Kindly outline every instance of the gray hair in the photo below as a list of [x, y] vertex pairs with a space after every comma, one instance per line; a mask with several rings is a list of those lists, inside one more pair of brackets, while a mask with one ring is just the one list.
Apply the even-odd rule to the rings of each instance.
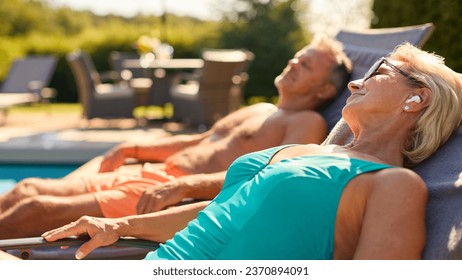
[[349, 80], [351, 71], [353, 66], [351, 61], [348, 57], [343, 50], [344, 49], [343, 44], [335, 39], [330, 38], [323, 34], [319, 33], [315, 34], [312, 40], [309, 45], [310, 47], [314, 47], [332, 56], [335, 62], [332, 68], [332, 73], [329, 82], [335, 86], [337, 94], [345, 88]]
[[416, 82], [409, 81], [410, 85], [414, 87], [425, 87], [431, 90], [432, 94], [429, 106], [423, 110], [416, 124], [415, 128], [412, 132], [407, 146], [402, 148], [403, 153], [407, 159], [407, 165], [413, 165], [418, 163], [425, 159], [435, 152], [442, 144], [446, 142], [452, 133], [458, 126], [461, 120], [462, 100], [462, 85], [461, 76], [445, 65], [443, 57], [418, 49], [407, 42], [397, 47], [390, 56], [391, 59], [403, 62], [410, 73], [410, 77]]

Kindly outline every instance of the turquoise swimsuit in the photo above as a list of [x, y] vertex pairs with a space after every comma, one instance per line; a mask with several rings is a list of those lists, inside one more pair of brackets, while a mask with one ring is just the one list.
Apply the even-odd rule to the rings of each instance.
[[349, 181], [360, 174], [391, 167], [392, 166], [344, 157], [325, 155], [308, 155], [285, 159], [270, 165], [269, 163], [273, 155], [287, 146], [281, 146], [248, 154], [238, 158], [230, 167], [222, 191], [186, 228], [177, 233], [157, 250], [148, 254], [146, 259], [266, 259], [332, 259], [334, 250], [334, 236], [337, 207], [343, 190]]

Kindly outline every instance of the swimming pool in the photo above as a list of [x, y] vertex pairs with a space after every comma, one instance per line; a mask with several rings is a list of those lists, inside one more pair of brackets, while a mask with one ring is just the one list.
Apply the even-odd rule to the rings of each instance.
[[13, 186], [17, 182], [25, 178], [31, 177], [52, 178], [59, 178], [65, 176], [79, 167], [81, 165], [75, 164], [8, 164], [0, 163], [0, 194], [4, 192]]

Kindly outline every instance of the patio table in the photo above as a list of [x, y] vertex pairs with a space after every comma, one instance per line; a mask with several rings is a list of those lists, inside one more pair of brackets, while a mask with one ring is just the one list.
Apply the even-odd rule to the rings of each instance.
[[127, 69], [143, 69], [152, 71], [149, 75], [153, 80], [152, 86], [148, 94], [146, 101], [146, 105], [163, 106], [170, 101], [169, 93], [172, 82], [182, 70], [189, 70], [200, 69], [203, 67], [204, 63], [203, 59], [197, 58], [173, 58], [171, 59], [155, 59], [151, 61], [143, 62], [139, 59], [127, 59], [122, 62], [123, 67]]

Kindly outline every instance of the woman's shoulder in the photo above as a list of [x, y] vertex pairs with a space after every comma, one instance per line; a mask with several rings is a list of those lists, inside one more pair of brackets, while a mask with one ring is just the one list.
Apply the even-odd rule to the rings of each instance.
[[396, 167], [392, 168], [383, 169], [378, 172], [374, 173], [371, 177], [375, 191], [382, 193], [390, 192], [396, 195], [398, 193], [406, 193], [418, 195], [419, 194], [427, 196], [427, 189], [425, 183], [421, 177], [416, 173], [409, 169], [401, 167]]

